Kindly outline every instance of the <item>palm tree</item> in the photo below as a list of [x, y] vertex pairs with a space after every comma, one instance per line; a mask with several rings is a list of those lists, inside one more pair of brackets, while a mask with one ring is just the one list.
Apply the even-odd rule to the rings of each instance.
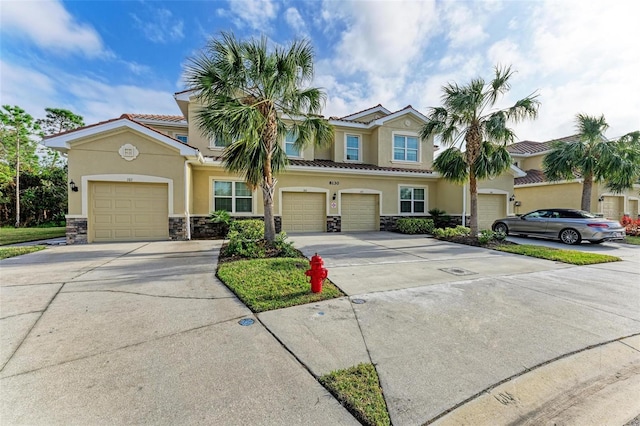
[[546, 178], [551, 181], [568, 180], [581, 176], [583, 180], [581, 203], [581, 210], [591, 211], [591, 195], [594, 182], [603, 181], [616, 193], [632, 187], [640, 175], [640, 151], [639, 146], [640, 132], [629, 133], [616, 141], [608, 141], [604, 135], [609, 126], [606, 121], [604, 115], [597, 117], [577, 113], [576, 119], [577, 137], [573, 140], [552, 142], [551, 150], [543, 159], [543, 167]]
[[[484, 79], [478, 77], [462, 87], [453, 82], [443, 86], [442, 106], [431, 108], [427, 121], [420, 132], [423, 141], [432, 136], [440, 136], [443, 144], [450, 146], [434, 162], [434, 169], [443, 175], [444, 179], [460, 183], [469, 182], [470, 196], [470, 226], [472, 235], [478, 234], [477, 199], [477, 180], [500, 174], [509, 168], [511, 160], [505, 146], [515, 140], [515, 132], [506, 126], [510, 121], [516, 123], [527, 118], [536, 118], [539, 105], [537, 95], [533, 94], [519, 100], [512, 107], [496, 110], [494, 107], [499, 97], [510, 90], [509, 78], [514, 74], [510, 67], [495, 67], [495, 77], [487, 84]], [[465, 143], [465, 153], [456, 146]]]
[[296, 148], [300, 149], [308, 144], [327, 145], [333, 141], [333, 128], [320, 114], [326, 95], [319, 89], [308, 86], [313, 77], [313, 48], [307, 40], [295, 41], [287, 47], [268, 48], [266, 37], [239, 42], [232, 34], [222, 33], [220, 38], [211, 39], [202, 53], [190, 59], [186, 69], [187, 87], [196, 93], [203, 105], [196, 115], [200, 127], [206, 136], [233, 142], [223, 152], [223, 164], [228, 171], [242, 174], [251, 189], [261, 186], [264, 202], [265, 240], [272, 242], [275, 238], [275, 225], [273, 213], [273, 197], [277, 181], [275, 175], [286, 168], [288, 160], [281, 143], [288, 132], [296, 138]]

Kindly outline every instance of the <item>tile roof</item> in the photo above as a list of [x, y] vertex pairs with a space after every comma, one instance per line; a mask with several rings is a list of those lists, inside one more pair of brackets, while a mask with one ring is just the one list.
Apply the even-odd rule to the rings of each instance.
[[[295, 166], [322, 168], [330, 168], [352, 170], [363, 170], [376, 171], [391, 172], [414, 173], [426, 174], [429, 175], [435, 173], [431, 170], [402, 168], [396, 167], [383, 167], [370, 164], [356, 163], [350, 163], [336, 162], [329, 160], [309, 160], [289, 159], [289, 164]], [[223, 157], [217, 156], [209, 156], [204, 158], [210, 158], [215, 161], [221, 161]]]
[[132, 120], [147, 120], [163, 122], [173, 123], [188, 124], [184, 116], [174, 115], [143, 114], [126, 113], [121, 116], [121, 118], [128, 118]]
[[364, 109], [360, 111], [349, 114], [341, 117], [336, 117], [331, 119], [343, 120], [348, 121], [355, 121], [347, 118], [350, 117], [370, 111], [375, 110], [380, 108], [385, 110], [387, 109], [382, 106], [382, 104], [378, 104], [374, 106]]
[[[529, 184], [533, 184], [540, 183], [549, 182], [549, 181], [544, 174], [543, 170], [534, 169], [530, 169], [525, 172], [526, 176], [522, 177], [518, 177], [514, 179], [514, 186]], [[574, 179], [580, 179], [581, 175], [574, 172]]]
[[541, 183], [546, 181], [544, 174], [541, 170], [531, 169], [526, 171], [526, 176], [522, 177], [518, 177], [514, 179], [514, 186], [522, 185], [527, 184]]
[[565, 142], [569, 142], [576, 141], [578, 134], [569, 136], [544, 142], [524, 141], [518, 142], [507, 146], [507, 150], [512, 154], [521, 155], [531, 154], [535, 154], [547, 151], [551, 149], [552, 143], [558, 141]]

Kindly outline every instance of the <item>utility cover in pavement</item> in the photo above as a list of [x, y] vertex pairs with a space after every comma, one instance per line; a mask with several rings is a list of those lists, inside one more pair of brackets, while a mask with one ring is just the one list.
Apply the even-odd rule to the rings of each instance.
[[450, 268], [440, 268], [439, 270], [453, 275], [460, 276], [473, 275], [477, 274], [477, 273], [457, 267], [452, 267]]

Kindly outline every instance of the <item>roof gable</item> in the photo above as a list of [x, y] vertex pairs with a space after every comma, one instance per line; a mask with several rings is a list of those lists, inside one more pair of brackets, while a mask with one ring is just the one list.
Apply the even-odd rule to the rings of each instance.
[[369, 115], [377, 113], [381, 113], [383, 115], [387, 115], [392, 113], [380, 104], [375, 106], [355, 113], [351, 114], [338, 118], [338, 119], [342, 120], [357, 121], [357, 119]]
[[184, 156], [199, 156], [199, 150], [141, 123], [135, 121], [123, 116], [123, 117], [102, 122], [86, 126], [49, 137], [45, 139], [45, 146], [65, 152], [71, 148], [71, 144], [77, 140], [89, 137], [113, 130], [127, 128], [145, 135], [161, 143], [176, 149]]

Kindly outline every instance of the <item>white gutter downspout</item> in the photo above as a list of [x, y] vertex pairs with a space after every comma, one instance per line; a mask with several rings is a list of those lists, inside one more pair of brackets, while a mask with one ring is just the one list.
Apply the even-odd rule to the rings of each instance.
[[197, 164], [201, 158], [201, 154], [198, 154], [198, 160], [185, 160], [184, 167], [184, 212], [186, 223], [186, 239], [191, 241], [191, 226], [190, 222], [189, 201], [189, 182], [187, 178], [188, 176], [188, 164]]
[[463, 184], [463, 198], [462, 217], [462, 221], [461, 219], [462, 226], [466, 226], [466, 184]]

